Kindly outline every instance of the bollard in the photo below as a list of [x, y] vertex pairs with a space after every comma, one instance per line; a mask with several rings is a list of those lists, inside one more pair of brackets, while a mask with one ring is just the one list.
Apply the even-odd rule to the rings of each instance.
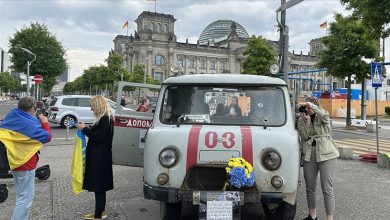
[[67, 123], [66, 126], [66, 141], [69, 141], [69, 123]]

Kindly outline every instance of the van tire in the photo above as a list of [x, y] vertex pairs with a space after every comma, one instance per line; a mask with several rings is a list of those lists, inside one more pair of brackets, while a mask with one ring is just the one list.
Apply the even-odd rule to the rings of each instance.
[[296, 204], [294, 205], [292, 205], [284, 201], [278, 205], [280, 206], [272, 210], [269, 210], [267, 205], [263, 205], [263, 207], [265, 214], [267, 220], [292, 220], [295, 218], [296, 210]]
[[160, 219], [163, 220], [180, 220], [181, 214], [182, 203], [181, 202], [177, 203], [172, 203], [164, 202], [160, 201]]
[[62, 128], [66, 128], [66, 123], [68, 123], [68, 121], [73, 121], [74, 124], [77, 124], [77, 120], [76, 117], [75, 117], [71, 115], [67, 115], [63, 117], [60, 124]]

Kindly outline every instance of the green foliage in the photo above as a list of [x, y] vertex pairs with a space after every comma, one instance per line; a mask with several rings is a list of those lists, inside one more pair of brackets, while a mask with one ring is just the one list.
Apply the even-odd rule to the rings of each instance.
[[358, 80], [361, 81], [369, 76], [370, 70], [370, 64], [368, 64], [362, 60], [363, 58], [372, 59], [378, 55], [379, 50], [379, 46], [377, 42], [368, 36], [368, 32], [361, 20], [352, 16], [344, 17], [340, 14], [335, 14], [335, 23], [331, 23], [330, 28], [329, 35], [323, 38], [322, 41], [325, 44], [326, 48], [321, 54], [318, 66], [322, 68], [327, 68], [327, 73], [338, 78], [348, 78], [347, 109], [346, 123], [348, 127], [351, 123], [351, 75], [355, 74]]
[[344, 17], [340, 14], [335, 14], [336, 21], [330, 25], [329, 35], [323, 38], [322, 42], [325, 44], [326, 48], [322, 53], [320, 57], [319, 67], [328, 69], [327, 71], [330, 75], [341, 78], [347, 77], [355, 73], [359, 81], [367, 77], [370, 72], [370, 65], [363, 61], [362, 58], [369, 58], [367, 59], [375, 58], [379, 52], [379, 46], [377, 42], [368, 37], [367, 32], [361, 21], [353, 17]]
[[385, 106], [385, 110], [386, 114], [390, 115], [390, 106], [386, 107]]
[[105, 87], [106, 84], [112, 87], [110, 89], [114, 89], [112, 85], [116, 82], [120, 81], [123, 74], [123, 81], [130, 81], [130, 74], [127, 70], [123, 68], [123, 58], [121, 54], [117, 54], [113, 52], [110, 52], [108, 58], [104, 61], [106, 61], [107, 65], [94, 66], [88, 67], [90, 68], [84, 70], [83, 75], [77, 78], [72, 82], [67, 83], [64, 88], [64, 93], [72, 93], [76, 91], [88, 91], [96, 86], [101, 87]]
[[387, 25], [390, 24], [390, 0], [341, 0], [342, 4], [346, 5], [348, 10], [352, 10], [354, 16], [361, 18], [370, 31], [370, 34], [377, 38], [380, 36], [385, 38], [390, 36], [390, 26]]
[[4, 73], [0, 73], [0, 89], [1, 91], [6, 93], [11, 92], [18, 92], [22, 91], [23, 88], [20, 82], [20, 79], [16, 78], [12, 76], [7, 72], [2, 72]]
[[246, 57], [243, 63], [243, 74], [264, 75], [269, 75], [268, 69], [271, 64], [277, 63], [277, 55], [275, 51], [272, 47], [267, 40], [261, 37], [251, 36], [248, 41], [248, 45], [243, 54]]
[[35, 57], [20, 49], [20, 47], [25, 48], [29, 50], [36, 55], [36, 59], [32, 64], [30, 68], [30, 75], [40, 74], [45, 78], [41, 85], [44, 89], [49, 91], [55, 83], [55, 78], [64, 72], [66, 68], [66, 52], [60, 41], [58, 41], [57, 37], [48, 31], [47, 25], [36, 22], [37, 23], [31, 23], [29, 27], [24, 27], [16, 32], [9, 40], [9, 45], [10, 49], [8, 53], [12, 54], [11, 59], [15, 71], [27, 73], [27, 61], [31, 61]]

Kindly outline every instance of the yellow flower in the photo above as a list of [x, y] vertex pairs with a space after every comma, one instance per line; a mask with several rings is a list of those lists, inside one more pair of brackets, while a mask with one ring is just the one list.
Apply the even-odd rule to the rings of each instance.
[[230, 173], [231, 169], [230, 167], [227, 167], [225, 168], [227, 173]]

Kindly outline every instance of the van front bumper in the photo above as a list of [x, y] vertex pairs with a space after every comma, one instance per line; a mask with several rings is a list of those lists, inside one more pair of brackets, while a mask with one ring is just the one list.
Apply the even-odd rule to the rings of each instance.
[[[147, 199], [160, 201], [172, 203], [176, 203], [182, 201], [186, 201], [190, 202], [194, 201], [193, 194], [196, 191], [190, 190], [181, 190], [177, 188], [161, 187], [156, 186], [152, 186], [144, 182], [143, 193], [144, 191], [144, 198]], [[251, 191], [249, 192], [244, 192], [244, 204], [249, 203], [256, 203], [261, 202], [262, 204], [271, 203], [281, 203], [284, 197], [283, 193], [279, 192], [265, 192], [261, 193], [259, 192]]]

